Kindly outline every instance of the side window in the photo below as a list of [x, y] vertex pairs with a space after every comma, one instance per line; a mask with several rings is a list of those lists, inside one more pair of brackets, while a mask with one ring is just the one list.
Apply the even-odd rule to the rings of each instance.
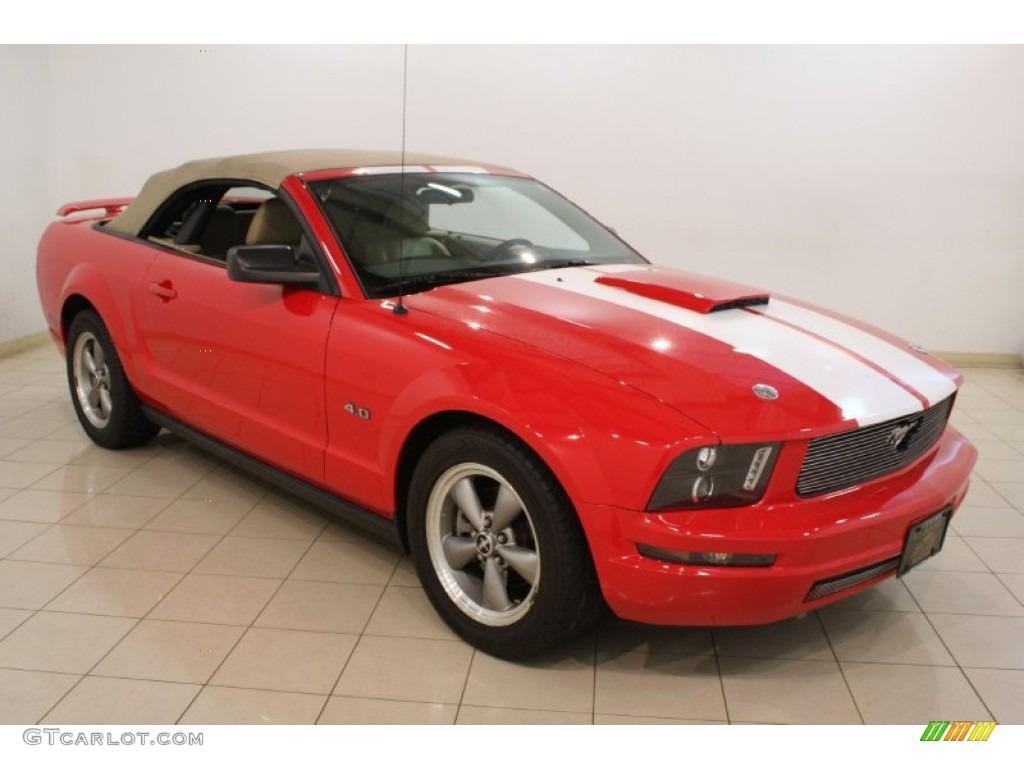
[[257, 212], [265, 201], [271, 200], [286, 208], [269, 190], [251, 187], [217, 185], [193, 189], [181, 195], [153, 226], [147, 237], [153, 241], [189, 253], [223, 261], [232, 246], [246, 244]]
[[268, 189], [221, 183], [189, 189], [183, 192], [147, 226], [143, 234], [150, 241], [186, 254], [225, 263], [228, 251], [234, 246], [249, 245], [286, 245], [291, 247], [296, 261], [321, 272], [321, 280], [317, 290], [324, 293], [337, 293], [336, 283], [289, 204]]
[[258, 188], [246, 187], [231, 187], [226, 190], [215, 206], [207, 211], [196, 234], [200, 254], [220, 260], [225, 260], [228, 250], [233, 246], [246, 244], [258, 211], [265, 201], [272, 200], [282, 205], [270, 191]]

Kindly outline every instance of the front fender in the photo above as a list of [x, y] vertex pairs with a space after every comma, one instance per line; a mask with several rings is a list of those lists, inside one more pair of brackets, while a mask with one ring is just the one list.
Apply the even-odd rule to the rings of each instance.
[[690, 444], [706, 444], [717, 440], [706, 429], [671, 408], [632, 387], [566, 359], [555, 357], [503, 337], [489, 339], [490, 355], [433, 369], [408, 382], [396, 398], [381, 433], [379, 462], [389, 470], [385, 483], [395, 489], [395, 470], [405, 442], [419, 424], [442, 412], [462, 412], [494, 422], [518, 437], [545, 462], [574, 501], [638, 508], [644, 507], [669, 460]]

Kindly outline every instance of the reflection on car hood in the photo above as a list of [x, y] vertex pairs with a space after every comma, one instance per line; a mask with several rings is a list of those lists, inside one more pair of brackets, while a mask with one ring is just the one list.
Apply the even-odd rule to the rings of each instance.
[[547, 270], [455, 285], [408, 297], [409, 306], [514, 339], [598, 370], [661, 400], [718, 433], [724, 439], [750, 439], [754, 436], [805, 437], [877, 423], [919, 411], [953, 394], [959, 377], [952, 369], [895, 337], [793, 300], [774, 297], [746, 287], [660, 267], [633, 264]]

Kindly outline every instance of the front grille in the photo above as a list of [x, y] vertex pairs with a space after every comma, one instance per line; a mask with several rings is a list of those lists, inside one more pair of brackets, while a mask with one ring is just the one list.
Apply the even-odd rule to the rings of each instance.
[[902, 469], [926, 453], [936, 442], [944, 429], [953, 401], [951, 397], [921, 412], [879, 424], [838, 434], [811, 440], [797, 483], [797, 494], [804, 497], [814, 496], [849, 487]]

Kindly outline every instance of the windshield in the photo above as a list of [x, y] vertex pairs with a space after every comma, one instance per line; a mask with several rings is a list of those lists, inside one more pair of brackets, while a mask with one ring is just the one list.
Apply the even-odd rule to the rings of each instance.
[[643, 259], [611, 232], [549, 188], [533, 180], [508, 176], [467, 173], [408, 173], [403, 174], [357, 175], [310, 183], [310, 187], [370, 297], [385, 297], [425, 290], [438, 285], [563, 266], [612, 263], [645, 263]]

